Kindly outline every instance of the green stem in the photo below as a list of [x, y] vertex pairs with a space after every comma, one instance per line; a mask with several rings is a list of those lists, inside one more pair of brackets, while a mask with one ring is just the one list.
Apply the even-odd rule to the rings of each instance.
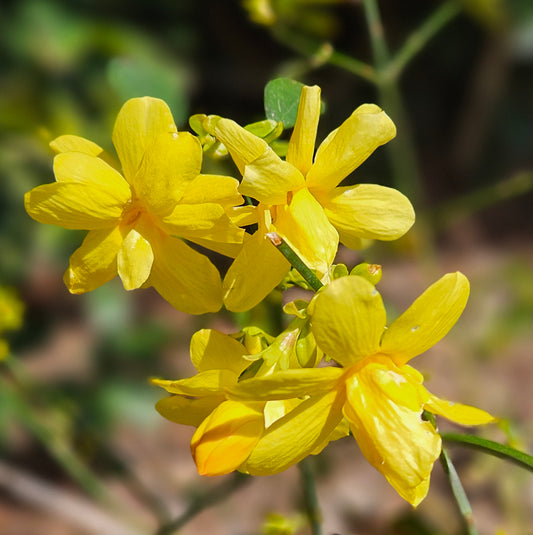
[[230, 494], [252, 479], [248, 476], [235, 471], [232, 478], [227, 479], [220, 485], [209, 492], [194, 499], [187, 509], [181, 516], [169, 523], [162, 526], [157, 530], [156, 535], [171, 535], [180, 529], [185, 525], [194, 517], [207, 508], [215, 504], [228, 498]]
[[449, 0], [442, 4], [426, 19], [422, 25], [410, 34], [402, 47], [389, 62], [386, 68], [385, 77], [397, 80], [401, 75], [408, 64], [443, 27], [461, 12], [462, 8], [461, 3], [457, 0]]
[[325, 63], [337, 66], [372, 83], [375, 83], [376, 73], [372, 66], [345, 54], [335, 51], [329, 43], [320, 43], [303, 36], [284, 26], [278, 25], [272, 29], [273, 36], [279, 42], [296, 52], [306, 57], [320, 65]]
[[[443, 446], [439, 459], [447, 476], [451, 486], [452, 491], [457, 503], [460, 512], [464, 520], [468, 535], [479, 535], [473, 523], [472, 509], [456, 470], [445, 448]], [[437, 429], [436, 421], [434, 414], [424, 409], [422, 416], [423, 419], [431, 423], [434, 428]]]
[[533, 471], [533, 456], [505, 445], [476, 436], [447, 432], [440, 435], [445, 442], [460, 444], [514, 463], [528, 470]]
[[271, 232], [266, 234], [266, 235], [290, 263], [302, 276], [314, 291], [318, 291], [323, 285], [313, 272], [308, 267], [286, 242], [282, 239], [280, 235], [275, 232]]
[[446, 450], [443, 447], [440, 457], [440, 461], [447, 476], [450, 482], [453, 493], [466, 526], [468, 535], [479, 535], [473, 521], [472, 510], [470, 504], [455, 468]]
[[363, 4], [374, 58], [374, 63], [377, 74], [375, 82], [379, 95], [379, 103], [390, 116], [396, 125], [399, 133], [397, 137], [386, 145], [391, 164], [394, 186], [408, 196], [416, 207], [422, 196], [422, 184], [413, 142], [410, 131], [409, 124], [396, 79], [386, 75], [388, 66], [390, 62], [390, 56], [378, 7], [376, 0], [363, 0]]
[[492, 184], [444, 204], [438, 208], [433, 217], [436, 228], [446, 228], [464, 218], [469, 216], [478, 211], [497, 203], [531, 191], [533, 188], [533, 173], [527, 172], [522, 172], [510, 178], [500, 182]]
[[298, 465], [301, 474], [305, 505], [307, 515], [311, 527], [312, 535], [322, 535], [321, 518], [316, 491], [315, 479], [309, 458], [305, 458]]

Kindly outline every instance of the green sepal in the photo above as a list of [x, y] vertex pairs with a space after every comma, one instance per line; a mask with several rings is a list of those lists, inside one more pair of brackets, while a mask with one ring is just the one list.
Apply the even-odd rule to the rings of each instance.
[[240, 332], [230, 335], [246, 347], [250, 354], [247, 358], [250, 360], [257, 360], [253, 357], [260, 353], [270, 345], [276, 338], [268, 334], [263, 330], [255, 326], [249, 326], [243, 328]]
[[314, 290], [310, 285], [299, 272], [295, 268], [291, 268], [280, 284], [279, 287], [283, 292], [289, 288], [296, 286], [306, 290]]
[[349, 275], [348, 269], [346, 265], [344, 264], [339, 264], [335, 265], [332, 265], [330, 269], [330, 276], [332, 280], [334, 280]]
[[310, 322], [306, 321], [301, 328], [296, 344], [295, 352], [299, 363], [302, 368], [310, 368], [315, 367], [317, 363], [321, 360], [322, 353], [318, 347], [314, 336], [310, 328]]
[[249, 124], [244, 127], [246, 130], [263, 139], [269, 144], [280, 136], [283, 131], [283, 123], [270, 119], [265, 119], [265, 120]]
[[306, 319], [308, 317], [307, 312], [307, 307], [309, 303], [304, 300], [298, 299], [287, 303], [283, 306], [283, 310], [286, 314], [295, 316], [302, 319]]

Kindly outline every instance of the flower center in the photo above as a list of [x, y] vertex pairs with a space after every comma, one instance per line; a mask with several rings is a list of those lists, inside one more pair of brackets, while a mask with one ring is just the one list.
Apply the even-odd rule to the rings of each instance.
[[123, 224], [128, 225], [133, 225], [139, 218], [143, 212], [147, 211], [138, 199], [132, 198], [126, 203], [122, 216], [122, 220]]

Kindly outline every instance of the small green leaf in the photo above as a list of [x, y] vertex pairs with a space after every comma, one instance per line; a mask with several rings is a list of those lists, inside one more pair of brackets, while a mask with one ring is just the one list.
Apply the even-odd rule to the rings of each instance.
[[[277, 155], [281, 157], [285, 157], [288, 151], [288, 141], [284, 140], [275, 140], [269, 144], [271, 147]], [[284, 123], [279, 123], [282, 124]]]
[[268, 82], [265, 87], [264, 94], [265, 113], [267, 118], [283, 123], [284, 128], [289, 128], [295, 125], [296, 120], [301, 91], [304, 84], [287, 78], [278, 78]]
[[457, 443], [512, 462], [528, 470], [533, 471], [533, 456], [506, 445], [476, 436], [472, 435], [467, 435], [459, 433], [446, 432], [441, 434], [442, 439], [446, 442]]

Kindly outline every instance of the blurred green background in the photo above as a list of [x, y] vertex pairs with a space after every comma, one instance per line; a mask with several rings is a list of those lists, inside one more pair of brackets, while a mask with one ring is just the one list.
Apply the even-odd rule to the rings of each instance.
[[[335, 49], [370, 63], [373, 59], [361, 2], [288, 0], [245, 2], [181, 0], [122, 1], [116, 0], [3, 0], [0, 11], [0, 284], [15, 287], [25, 305], [24, 327], [8, 336], [13, 356], [2, 365], [0, 395], [0, 534], [154, 533], [159, 524], [184, 512], [192, 499], [221, 483], [196, 476], [187, 446], [193, 431], [163, 421], [152, 407], [162, 394], [147, 383], [150, 376], [180, 377], [193, 373], [187, 357], [191, 332], [206, 325], [229, 332], [237, 330], [236, 319], [225, 313], [198, 318], [177, 312], [150, 290], [129, 294], [115, 281], [85, 296], [69, 296], [60, 278], [83, 234], [32, 222], [23, 209], [23, 194], [34, 186], [53, 180], [50, 140], [64, 133], [85, 136], [112, 152], [111, 131], [117, 113], [126, 98], [147, 95], [163, 98], [171, 108], [179, 129], [188, 129], [188, 117], [196, 112], [228, 116], [243, 124], [263, 119], [263, 88], [270, 79], [284, 75], [321, 88], [327, 108], [319, 126], [321, 139], [363, 102], [379, 102], [374, 86], [317, 56], [303, 57], [288, 46], [287, 35], [296, 43], [332, 44]], [[384, 264], [383, 294], [399, 312], [444, 271], [462, 270], [472, 281], [472, 297], [465, 315], [443, 346], [420, 363], [419, 369], [430, 377], [429, 388], [440, 395], [480, 406], [511, 420], [509, 435], [519, 447], [533, 447], [533, 409], [529, 394], [533, 387], [533, 247], [532, 184], [533, 160], [533, 6], [529, 0], [471, 1], [429, 43], [404, 71], [400, 84], [421, 176], [416, 209], [421, 217], [410, 238], [393, 247], [375, 247], [361, 254], [342, 252], [347, 262], [366, 260]], [[435, 488], [415, 516], [367, 466], [352, 441], [335, 443], [318, 464], [326, 533], [461, 533], [443, 477], [436, 468]], [[261, 478], [226, 502], [195, 517], [180, 533], [242, 534], [269, 533], [306, 533], [296, 519], [300, 505], [297, 475], [290, 471], [281, 478]], [[532, 524], [533, 485], [529, 476], [495, 461], [457, 450], [458, 468], [463, 468], [481, 533], [527, 533]], [[423, 0], [379, 1], [388, 42], [393, 52], [443, 2]], [[354, 175], [354, 181], [394, 185], [386, 153], [380, 149]], [[417, 244], [422, 224], [430, 227], [433, 252], [429, 259]], [[208, 171], [237, 175], [229, 160], [204, 162]], [[253, 22], [261, 6], [269, 5], [276, 20], [271, 26]], [[294, 519], [281, 528], [267, 516], [271, 511]], [[263, 310], [246, 317], [272, 329]], [[506, 440], [505, 433], [495, 430], [491, 438]]]

